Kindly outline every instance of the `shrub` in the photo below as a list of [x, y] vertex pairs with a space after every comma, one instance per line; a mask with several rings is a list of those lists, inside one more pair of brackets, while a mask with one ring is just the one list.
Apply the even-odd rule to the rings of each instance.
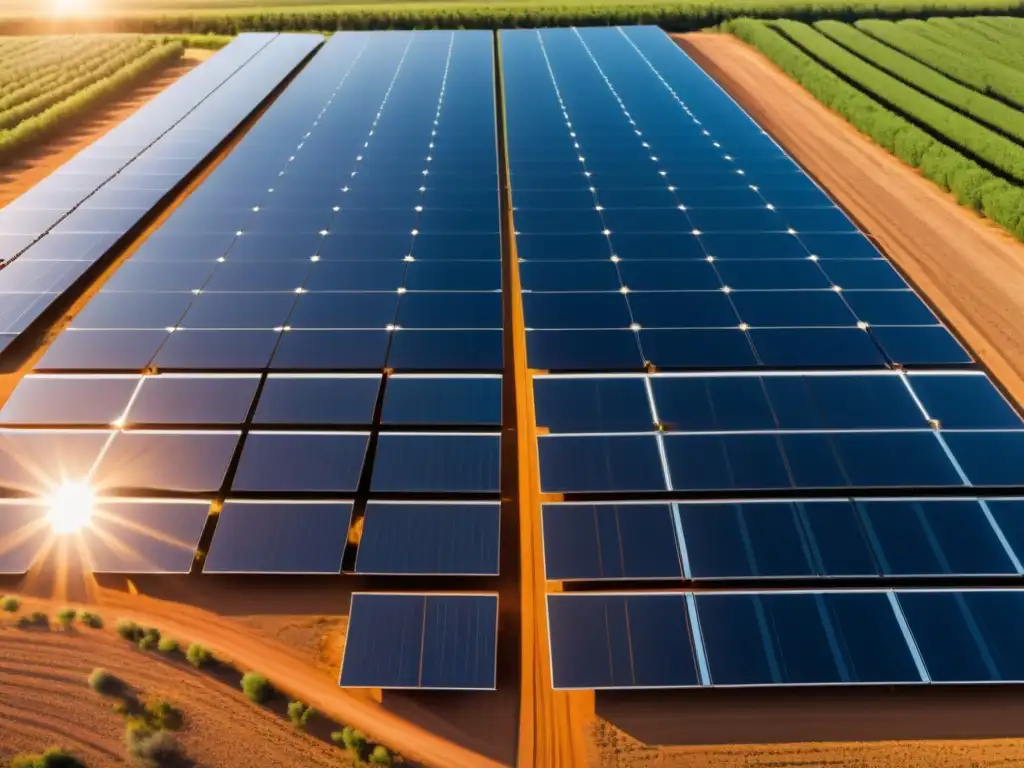
[[171, 638], [161, 638], [157, 646], [157, 650], [162, 653], [167, 654], [176, 653], [179, 649], [179, 645], [177, 641]]
[[157, 700], [144, 705], [148, 723], [152, 727], [159, 730], [168, 730], [175, 731], [180, 730], [183, 724], [183, 713], [168, 700]]
[[370, 754], [368, 762], [373, 765], [390, 766], [392, 765], [392, 757], [390, 751], [382, 745], [376, 745]]
[[89, 612], [83, 612], [79, 617], [80, 623], [88, 627], [95, 629], [102, 629], [104, 625], [102, 618], [97, 614]]
[[134, 642], [138, 642], [144, 634], [142, 629], [136, 622], [122, 619], [117, 622], [116, 629], [117, 634], [127, 641]]
[[292, 723], [298, 728], [305, 729], [308, 721], [316, 712], [313, 708], [300, 701], [293, 701], [288, 704], [287, 710], [288, 716]]
[[270, 697], [272, 690], [269, 680], [260, 673], [249, 671], [244, 674], [240, 682], [242, 690], [249, 699], [255, 703], [260, 704], [264, 702]]
[[69, 752], [59, 747], [51, 747], [41, 754], [25, 754], [16, 756], [12, 759], [11, 768], [87, 768], [84, 763]]
[[18, 598], [11, 596], [6, 596], [0, 601], [0, 605], [4, 612], [13, 613], [17, 612], [20, 607], [20, 602]]
[[366, 746], [367, 740], [364, 734], [350, 726], [346, 726], [341, 733], [342, 741], [346, 748], [353, 752], [357, 757], [361, 755]]
[[56, 615], [58, 621], [63, 628], [66, 629], [70, 628], [77, 616], [76, 610], [71, 608], [62, 608]]
[[333, 743], [338, 746], [346, 746], [343, 731], [335, 731], [330, 734], [330, 737]]
[[208, 649], [192, 642], [189, 646], [186, 652], [186, 657], [189, 663], [197, 669], [207, 666], [213, 663], [215, 659], [213, 653]]
[[157, 648], [158, 641], [153, 635], [146, 634], [141, 637], [138, 642], [138, 646], [141, 650], [148, 651]]
[[101, 668], [95, 668], [89, 676], [88, 683], [91, 689], [100, 694], [106, 696], [113, 696], [119, 694], [123, 688], [123, 684], [116, 676]]
[[126, 728], [125, 741], [128, 754], [134, 760], [147, 768], [158, 768], [175, 760], [181, 756], [181, 749], [176, 737], [173, 733], [161, 730], [155, 730], [143, 723], [137, 722], [130, 722]]

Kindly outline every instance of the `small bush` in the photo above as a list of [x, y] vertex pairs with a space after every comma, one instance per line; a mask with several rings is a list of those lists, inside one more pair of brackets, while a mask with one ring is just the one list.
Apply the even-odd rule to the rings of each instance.
[[148, 651], [153, 650], [157, 648], [158, 642], [154, 636], [146, 634], [138, 640], [138, 646], [141, 650]]
[[189, 663], [197, 669], [207, 666], [213, 663], [215, 659], [213, 653], [208, 649], [192, 642], [189, 646], [186, 652], [186, 657]]
[[59, 622], [62, 628], [67, 629], [71, 627], [77, 616], [77, 610], [70, 608], [63, 608], [56, 614], [58, 622]]
[[175, 731], [180, 730], [183, 724], [183, 713], [169, 701], [163, 700], [156, 700], [145, 705], [145, 712], [149, 725], [155, 729]]
[[167, 654], [176, 653], [179, 649], [179, 645], [177, 641], [171, 638], [161, 638], [157, 646], [157, 650], [162, 653]]
[[342, 747], [346, 746], [343, 731], [335, 731], [330, 734], [331, 741], [336, 745]]
[[90, 628], [97, 629], [102, 629], [104, 625], [102, 618], [97, 614], [89, 612], [83, 612], [79, 617], [79, 622]]
[[300, 701], [293, 701], [288, 704], [287, 710], [288, 716], [294, 726], [301, 729], [305, 729], [309, 719], [315, 714], [315, 710], [304, 703]]
[[259, 704], [264, 703], [270, 696], [273, 690], [268, 679], [260, 673], [250, 671], [245, 673], [241, 679], [240, 685], [243, 691], [248, 698], [255, 703]]
[[86, 768], [86, 764], [64, 749], [56, 747], [51, 747], [41, 754], [24, 754], [16, 756], [12, 759], [11, 768]]
[[155, 730], [143, 723], [133, 722], [126, 727], [125, 743], [127, 751], [130, 757], [138, 763], [147, 768], [158, 768], [180, 757], [181, 749], [175, 735], [167, 731]]
[[6, 596], [0, 601], [0, 605], [4, 612], [13, 613], [17, 612], [20, 608], [20, 601], [18, 598], [11, 596]]
[[366, 746], [367, 740], [364, 734], [350, 726], [346, 726], [342, 731], [342, 741], [347, 749], [354, 753], [359, 758]]
[[121, 692], [123, 685], [121, 681], [115, 676], [102, 668], [95, 668], [88, 677], [88, 683], [91, 689], [100, 694], [106, 696], [114, 696]]
[[122, 619], [117, 622], [116, 631], [119, 636], [128, 641], [137, 643], [140, 640], [144, 633], [142, 629], [136, 622]]
[[382, 745], [377, 745], [373, 748], [368, 761], [371, 765], [390, 766], [392, 765], [392, 757], [390, 751]]

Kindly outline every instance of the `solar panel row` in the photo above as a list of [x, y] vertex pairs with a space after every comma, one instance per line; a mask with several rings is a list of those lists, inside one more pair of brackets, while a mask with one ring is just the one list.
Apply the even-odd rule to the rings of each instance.
[[1018, 650], [1024, 637], [1024, 590], [880, 590], [870, 591], [550, 594], [548, 600], [554, 688], [564, 689], [813, 686], [985, 683], [1023, 682], [1024, 670]]
[[543, 506], [544, 554], [547, 579], [592, 581], [653, 579], [722, 580], [762, 580], [888, 578], [961, 579], [1024, 574], [1024, 506], [1020, 499], [920, 499], [837, 499], [790, 501], [753, 500], [656, 504], [638, 502], [611, 504], [548, 504]]
[[131, 258], [49, 350], [38, 366], [40, 370], [141, 370], [147, 368], [199, 371], [371, 370], [498, 371], [502, 368], [500, 250], [492, 49], [489, 33], [346, 33], [335, 36], [214, 173]]
[[[497, 503], [395, 502], [371, 502], [365, 507], [354, 572], [371, 575], [418, 575], [497, 576], [499, 565], [499, 507]], [[342, 561], [350, 534], [353, 504], [350, 500], [268, 501], [228, 499], [217, 514], [215, 533], [201, 571], [211, 574], [339, 574], [342, 570]], [[97, 502], [91, 525], [83, 529], [75, 547], [83, 556], [85, 568], [92, 573], [159, 574], [190, 573], [197, 548], [208, 521], [210, 500], [186, 499], [104, 498]], [[23, 574], [57, 545], [46, 520], [49, 508], [39, 501], [0, 501], [0, 574]]]
[[659, 368], [830, 367], [969, 363], [969, 356], [848, 219], [761, 130], [709, 106], [719, 95], [692, 63], [676, 52], [662, 57], [675, 67], [663, 76], [680, 83], [695, 108], [726, 125], [712, 136], [648, 59], [648, 51], [673, 44], [657, 29], [572, 29], [501, 32], [507, 103], [507, 131], [517, 250], [521, 265], [529, 367], [546, 370], [636, 370], [649, 363]]
[[6, 346], [30, 325], [134, 227], [260, 105], [281, 82], [323, 42], [320, 35], [244, 35], [143, 108], [129, 120], [78, 155], [37, 186], [0, 212], [0, 235], [14, 236], [15, 243], [0, 256], [8, 261], [0, 272], [0, 345]]

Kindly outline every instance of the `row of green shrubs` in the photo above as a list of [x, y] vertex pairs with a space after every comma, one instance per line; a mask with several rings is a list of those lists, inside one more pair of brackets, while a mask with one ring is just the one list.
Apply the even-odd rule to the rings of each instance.
[[959, 110], [972, 117], [998, 129], [1019, 141], [1024, 141], [1024, 113], [1002, 102], [961, 84], [912, 58], [903, 54], [854, 27], [840, 22], [825, 20], [814, 25], [818, 30], [839, 44], [883, 70], [936, 99]]
[[57, 131], [64, 128], [68, 121], [79, 116], [104, 100], [126, 92], [137, 85], [145, 77], [179, 59], [184, 49], [179, 41], [170, 41], [158, 45], [109, 76], [95, 82], [39, 114], [25, 120], [9, 130], [0, 130], [0, 162], [5, 161], [31, 144], [43, 140]]
[[0, 130], [7, 129], [63, 100], [96, 81], [108, 77], [152, 48], [157, 43], [153, 37], [137, 36], [129, 39], [115, 38], [100, 42], [95, 49], [70, 53], [57, 69], [45, 75], [41, 72], [30, 73], [17, 87], [12, 89], [0, 99]]
[[1018, 182], [1024, 182], [1024, 148], [1012, 141], [883, 72], [837, 44], [808, 25], [787, 20], [772, 22], [788, 38], [834, 71], [883, 103], [897, 109], [921, 126], [944, 137], [952, 144], [986, 164]]
[[852, 125], [944, 189], [952, 191], [960, 202], [980, 212], [1024, 241], [1024, 190], [1000, 178], [880, 104], [824, 67], [762, 21], [741, 18], [726, 25], [726, 29], [759, 50], [821, 102], [847, 119]]
[[1020, 3], [1011, 0], [684, 0], [680, 2], [572, 5], [489, 2], [478, 5], [467, 3], [411, 3], [390, 8], [386, 5], [331, 8], [317, 11], [273, 9], [261, 12], [246, 10], [171, 14], [157, 13], [84, 20], [69, 19], [57, 24], [53, 20], [9, 19], [0, 23], [0, 34], [107, 31], [147, 33], [209, 33], [230, 35], [248, 31], [288, 31], [354, 29], [474, 28], [485, 29], [646, 24], [657, 24], [670, 31], [690, 31], [711, 26], [741, 16], [768, 18], [786, 17], [807, 20], [833, 18], [850, 21], [859, 18], [921, 18], [938, 14], [1011, 14], [1020, 12]]
[[857, 24], [858, 28], [894, 48], [983, 93], [990, 93], [1020, 106], [1024, 106], [1024, 73], [997, 61], [1005, 47], [995, 43], [983, 46], [976, 44], [969, 50], [962, 49], [957, 35], [947, 33], [939, 26], [925, 23], [909, 24], [897, 24], [876, 20], [865, 20]]

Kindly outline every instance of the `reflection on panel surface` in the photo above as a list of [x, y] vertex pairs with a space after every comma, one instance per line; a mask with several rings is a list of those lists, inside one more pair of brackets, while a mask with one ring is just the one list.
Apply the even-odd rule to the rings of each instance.
[[491, 690], [495, 688], [498, 595], [449, 594], [353, 593], [340, 682], [341, 687], [408, 688], [467, 690]]

